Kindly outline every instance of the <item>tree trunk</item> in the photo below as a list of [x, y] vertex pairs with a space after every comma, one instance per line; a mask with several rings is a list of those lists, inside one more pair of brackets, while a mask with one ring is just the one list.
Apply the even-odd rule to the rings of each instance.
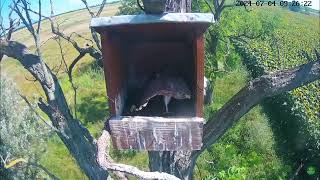
[[192, 12], [191, 11], [191, 4], [192, 0], [167, 0], [166, 11], [169, 12], [186, 13]]
[[97, 161], [97, 149], [92, 137], [87, 129], [83, 127], [79, 121], [73, 118], [69, 110], [69, 108], [63, 92], [57, 78], [46, 65], [42, 66], [40, 57], [31, 53], [26, 46], [18, 42], [12, 41], [4, 41], [0, 39], [0, 52], [19, 61], [23, 67], [31, 73], [41, 85], [46, 95], [47, 102], [40, 98], [39, 106], [41, 110], [47, 114], [55, 128], [56, 132], [68, 149], [71, 154], [75, 159], [80, 167], [90, 179], [106, 179], [108, 174], [106, 171], [101, 168]]
[[[55, 89], [54, 94], [55, 99], [50, 99], [49, 94], [50, 93], [46, 93], [49, 99], [48, 104], [43, 103], [39, 102], [39, 107], [48, 115], [52, 123], [60, 132], [56, 132], [60, 138], [66, 146], [71, 154], [75, 159], [82, 170], [87, 175], [89, 179], [106, 179], [108, 174], [106, 171], [101, 168], [97, 161], [97, 149], [89, 132], [79, 121], [73, 118], [69, 110], [67, 103], [60, 85], [55, 75], [51, 73], [54, 84]], [[44, 85], [41, 83], [42, 87]]]
[[148, 152], [149, 158], [149, 165], [150, 171], [154, 171], [165, 172], [174, 175], [179, 178], [182, 179], [193, 179], [193, 168], [195, 165], [195, 160], [191, 158], [191, 151], [165, 151], [161, 152], [155, 151], [150, 151]]
[[[176, 176], [181, 179], [193, 179], [193, 168], [195, 164], [195, 160], [191, 160], [191, 151], [165, 151], [161, 152], [155, 151], [150, 151], [148, 152], [149, 158], [149, 165], [150, 171], [154, 171], [165, 172]], [[168, 0], [167, 2], [166, 11], [169, 12], [179, 12], [183, 13], [187, 12], [187, 13], [191, 12], [191, 4], [192, 0]]]

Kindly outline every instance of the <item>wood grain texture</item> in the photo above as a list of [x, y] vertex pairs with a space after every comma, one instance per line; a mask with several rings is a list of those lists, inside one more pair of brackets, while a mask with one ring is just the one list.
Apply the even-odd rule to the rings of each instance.
[[203, 112], [204, 96], [203, 98], [204, 90], [204, 37], [203, 35], [199, 35], [194, 39], [194, 43], [195, 43], [193, 47], [194, 47], [195, 73], [195, 80], [196, 84], [195, 93], [195, 99], [196, 99], [195, 103], [195, 108], [196, 116], [199, 117], [203, 117]]
[[131, 117], [123, 117], [111, 118], [109, 121], [109, 125], [111, 132], [113, 143], [116, 149], [134, 149], [138, 150], [159, 151], [169, 151], [192, 150], [197, 150], [201, 149], [202, 145], [202, 140], [203, 118], [194, 117], [174, 118], [153, 117], [137, 116]]

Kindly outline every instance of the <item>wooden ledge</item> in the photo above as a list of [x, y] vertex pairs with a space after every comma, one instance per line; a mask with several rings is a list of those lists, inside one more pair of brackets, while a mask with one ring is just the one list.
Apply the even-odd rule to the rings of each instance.
[[203, 118], [195, 117], [176, 117], [178, 118], [169, 117], [171, 118], [159, 117], [131, 116], [133, 117], [115, 117], [110, 119], [109, 122], [113, 143], [116, 148], [120, 150], [125, 149], [147, 150], [150, 151], [168, 151], [191, 150], [197, 150], [201, 149], [202, 145]]

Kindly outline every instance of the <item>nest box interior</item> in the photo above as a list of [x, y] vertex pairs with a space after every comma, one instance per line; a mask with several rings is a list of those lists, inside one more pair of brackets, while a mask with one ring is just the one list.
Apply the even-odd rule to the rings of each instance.
[[[119, 123], [122, 119], [118, 117], [131, 117], [131, 122], [135, 120], [133, 117], [138, 117], [139, 123], [148, 121], [157, 123], [157, 120], [152, 121], [152, 117], [164, 117], [158, 122], [173, 122], [179, 117], [179, 122], [187, 122], [191, 121], [188, 127], [182, 127], [181, 132], [189, 128], [197, 129], [199, 130], [198, 136], [202, 137], [202, 126], [199, 120], [195, 121], [189, 120], [196, 117], [202, 118], [203, 114], [204, 66], [204, 39], [203, 34], [210, 24], [213, 18], [211, 14], [194, 14], [171, 13], [159, 16], [147, 15], [119, 16], [96, 18], [92, 19], [91, 26], [100, 33], [102, 47], [103, 59], [110, 113], [114, 118], [112, 122]], [[151, 79], [164, 72], [176, 77], [183, 79], [191, 92], [191, 98], [182, 100], [172, 99], [168, 106], [170, 114], [165, 114], [165, 107], [162, 96], [157, 96], [149, 100], [148, 105], [139, 111], [133, 110], [139, 103], [147, 86]], [[148, 149], [156, 150], [155, 145], [141, 148], [141, 142], [139, 147], [125, 147], [125, 148]], [[201, 137], [199, 144], [192, 146], [184, 146], [190, 149], [199, 149], [201, 146]], [[116, 146], [121, 149], [124, 142], [116, 142]], [[177, 148], [168, 145], [166, 150], [176, 150]], [[141, 131], [151, 130], [149, 126]], [[185, 116], [185, 121], [180, 119]], [[166, 123], [169, 129], [170, 123]], [[175, 128], [177, 124], [171, 124]], [[119, 131], [122, 135], [125, 133]], [[173, 135], [169, 133], [168, 136]], [[195, 128], [193, 126], [199, 126]]]

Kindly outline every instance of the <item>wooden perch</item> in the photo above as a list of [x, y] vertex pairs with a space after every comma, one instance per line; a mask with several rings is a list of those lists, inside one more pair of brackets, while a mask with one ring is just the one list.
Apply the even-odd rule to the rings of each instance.
[[140, 170], [137, 168], [133, 166], [122, 164], [117, 163], [113, 163], [108, 159], [110, 158], [108, 154], [106, 154], [106, 149], [109, 149], [110, 145], [110, 135], [108, 131], [104, 130], [103, 130], [101, 135], [97, 142], [97, 146], [98, 150], [97, 160], [101, 167], [106, 170], [109, 171], [118, 171], [131, 175], [135, 176], [141, 179], [153, 179], [174, 180], [178, 180], [180, 179], [172, 175], [166, 173], [156, 172], [147, 172]]
[[173, 118], [155, 117], [137, 116], [132, 117], [126, 117], [112, 118], [108, 121], [110, 129], [112, 135], [112, 139], [114, 144], [117, 149], [132, 149], [154, 151], [172, 151], [193, 150], [197, 150], [201, 149], [202, 145], [202, 136], [203, 118], [195, 117]]

